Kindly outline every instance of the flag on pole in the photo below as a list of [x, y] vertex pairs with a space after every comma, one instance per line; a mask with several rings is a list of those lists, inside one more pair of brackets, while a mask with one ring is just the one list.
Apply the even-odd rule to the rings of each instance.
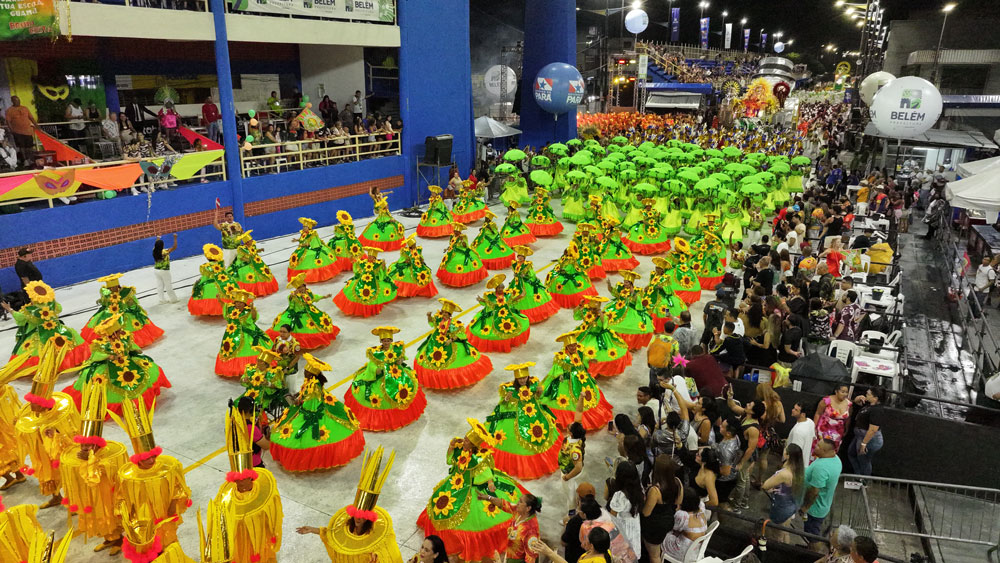
[[750, 37], [751, 31], [750, 29], [744, 29], [744, 45], [743, 47], [745, 52], [748, 51]]
[[764, 32], [763, 28], [761, 31], [761, 35], [760, 50], [762, 52], [766, 52], [768, 36], [768, 34]]
[[729, 49], [731, 44], [733, 24], [728, 22], [725, 26], [725, 31], [724, 48]]
[[701, 40], [701, 48], [706, 49], [708, 48], [709, 30], [709, 24], [710, 18], [701, 18], [700, 22]]
[[679, 39], [679, 28], [680, 12], [680, 8], [671, 8], [671, 42], [677, 42]]
[[216, 209], [221, 209], [221, 202], [219, 198], [217, 197], [215, 200], [215, 205]]

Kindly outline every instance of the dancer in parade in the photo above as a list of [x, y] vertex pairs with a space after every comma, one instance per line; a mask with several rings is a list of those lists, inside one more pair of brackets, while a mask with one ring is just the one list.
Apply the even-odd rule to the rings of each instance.
[[550, 204], [550, 197], [547, 189], [539, 186], [535, 188], [535, 193], [533, 201], [529, 209], [526, 220], [524, 222], [528, 227], [530, 232], [536, 237], [546, 237], [558, 235], [563, 229], [563, 225], [555, 216]]
[[215, 365], [215, 374], [224, 377], [241, 377], [248, 364], [253, 363], [258, 355], [253, 351], [254, 346], [270, 347], [272, 342], [265, 332], [257, 326], [258, 313], [255, 307], [253, 294], [241, 289], [233, 289], [227, 294], [225, 316], [227, 324]]
[[422, 214], [420, 221], [416, 229], [416, 234], [421, 237], [426, 238], [436, 238], [450, 236], [453, 230], [452, 224], [453, 220], [451, 211], [446, 206], [440, 194], [442, 190], [440, 186], [432, 185], [427, 187], [431, 194], [428, 207]]
[[416, 244], [416, 235], [412, 235], [406, 239], [404, 246], [401, 248], [399, 259], [388, 267], [389, 276], [398, 289], [397, 297], [434, 297], [439, 291], [434, 284], [431, 270], [424, 260], [421, 247]]
[[298, 368], [298, 361], [302, 354], [302, 349], [298, 342], [292, 334], [290, 325], [283, 325], [279, 327], [278, 336], [274, 339], [271, 348], [279, 357], [278, 365], [286, 375], [294, 374]]
[[614, 285], [608, 282], [608, 289], [614, 298], [605, 311], [608, 327], [619, 335], [626, 343], [630, 351], [640, 350], [649, 344], [654, 330], [654, 322], [648, 310], [649, 301], [642, 289], [635, 287], [634, 282], [641, 276], [633, 270], [625, 270], [620, 273], [625, 280]]
[[119, 281], [123, 274], [117, 273], [97, 279], [106, 285], [100, 289], [100, 296], [97, 302], [99, 308], [89, 320], [80, 335], [86, 341], [92, 341], [98, 336], [94, 330], [97, 325], [111, 317], [121, 315], [122, 328], [131, 333], [136, 344], [140, 347], [147, 347], [163, 335], [164, 331], [153, 323], [138, 301], [135, 288], [131, 286], [120, 286]]
[[[25, 465], [25, 455], [16, 440], [15, 426], [23, 406], [16, 390], [8, 383], [34, 367], [24, 367], [29, 356], [25, 354], [16, 357], [0, 368], [0, 475], [5, 479], [0, 487], [0, 491], [4, 491], [18, 484], [22, 483], [27, 480], [22, 470]], [[4, 553], [0, 545], [0, 554]]]
[[332, 391], [324, 390], [327, 379], [323, 372], [331, 370], [331, 366], [307, 353], [302, 356], [306, 362], [304, 370], [305, 378], [296, 398], [276, 423], [270, 438], [271, 444], [269, 450], [273, 459], [289, 471], [310, 471], [326, 469], [345, 465], [363, 452], [365, 441], [359, 422], [350, 408], [336, 398]]
[[494, 221], [496, 215], [487, 208], [485, 215], [485, 221], [476, 237], [472, 242], [472, 246], [486, 268], [492, 270], [509, 268], [514, 258], [514, 252], [503, 239], [497, 226]]
[[297, 238], [292, 240], [299, 244], [290, 257], [287, 272], [287, 279], [290, 280], [300, 274], [305, 274], [305, 280], [309, 283], [316, 283], [332, 279], [342, 268], [330, 247], [325, 244], [314, 229], [318, 222], [310, 218], [300, 217], [299, 221], [302, 227]]
[[358, 418], [362, 429], [372, 431], [389, 431], [401, 428], [417, 420], [425, 409], [427, 402], [414, 371], [406, 363], [404, 342], [393, 340], [393, 335], [400, 331], [395, 327], [376, 327], [371, 333], [380, 339], [380, 345], [366, 349], [368, 363], [352, 375], [353, 381], [345, 397], [345, 402]]
[[252, 230], [247, 230], [238, 237], [238, 244], [235, 258], [227, 269], [230, 278], [236, 281], [240, 288], [249, 291], [259, 298], [277, 292], [279, 288], [277, 281], [269, 268], [260, 257], [255, 241], [251, 237]]
[[589, 295], [597, 295], [597, 291], [594, 287], [589, 277], [581, 268], [579, 264], [579, 254], [572, 244], [563, 253], [545, 279], [545, 288], [562, 309], [572, 309], [576, 307]]
[[518, 204], [512, 200], [507, 207], [508, 213], [501, 230], [501, 236], [506, 244], [511, 247], [530, 244], [536, 242], [537, 239], [528, 226], [522, 221], [518, 212]]
[[363, 249], [365, 254], [357, 257], [353, 266], [353, 275], [342, 290], [332, 300], [343, 313], [350, 316], [369, 317], [379, 314], [386, 305], [397, 298], [397, 287], [389, 275], [384, 261], [378, 258], [380, 248], [367, 246]]
[[362, 246], [356, 236], [352, 216], [344, 210], [340, 210], [335, 214], [339, 224], [334, 226], [334, 234], [327, 243], [328, 247], [333, 251], [337, 273], [350, 270], [357, 255], [361, 254]]
[[223, 221], [219, 222], [220, 213], [220, 209], [216, 208], [213, 224], [214, 228], [220, 231], [221, 237], [221, 241], [224, 257], [224, 267], [228, 267], [236, 257], [236, 249], [239, 243], [237, 239], [243, 232], [242, 227], [239, 223], [235, 221], [232, 211], [226, 211], [223, 217]]
[[727, 253], [727, 248], [720, 237], [710, 230], [711, 224], [702, 234], [690, 243], [694, 256], [694, 262], [692, 268], [696, 273], [700, 287], [707, 289], [715, 288], [722, 280], [725, 274], [725, 261]]
[[513, 305], [520, 295], [514, 290], [505, 288], [504, 282], [507, 277], [503, 274], [497, 274], [487, 282], [487, 293], [476, 299], [483, 307], [477, 313], [467, 330], [469, 342], [478, 349], [487, 352], [509, 352], [514, 348], [527, 342], [530, 334], [530, 320]]
[[493, 368], [490, 358], [482, 354], [467, 341], [466, 328], [462, 322], [453, 318], [454, 314], [462, 310], [458, 304], [445, 298], [438, 298], [442, 308], [437, 312], [427, 314], [428, 324], [434, 329], [419, 346], [414, 363], [414, 368], [421, 385], [431, 389], [451, 389], [463, 387], [476, 383], [491, 373]]
[[591, 431], [604, 427], [613, 417], [613, 407], [606, 399], [598, 385], [588, 371], [589, 358], [582, 351], [577, 339], [581, 333], [575, 331], [559, 335], [556, 341], [562, 344], [562, 349], [555, 354], [552, 367], [541, 385], [541, 404], [549, 408], [554, 416], [559, 427], [565, 431], [575, 421], [579, 411], [582, 415], [580, 421], [586, 430]]
[[486, 420], [487, 428], [496, 441], [494, 452], [496, 467], [520, 479], [534, 479], [550, 474], [558, 469], [558, 455], [563, 439], [556, 425], [554, 415], [538, 400], [543, 392], [538, 379], [530, 376], [529, 369], [534, 366], [534, 361], [507, 366], [504, 370], [512, 372], [513, 380], [499, 385], [499, 403]]
[[470, 247], [466, 235], [462, 232], [466, 228], [463, 223], [457, 222], [453, 224], [453, 231], [448, 245], [436, 274], [444, 285], [452, 287], [464, 287], [472, 285], [486, 278], [489, 274], [477, 252]]
[[[47, 342], [57, 338], [60, 346], [68, 345], [69, 347], [59, 368], [65, 370], [75, 367], [83, 363], [90, 355], [90, 345], [74, 330], [63, 323], [59, 316], [63, 307], [56, 301], [53, 289], [42, 281], [32, 281], [25, 286], [24, 291], [29, 296], [29, 302], [16, 311], [5, 301], [0, 301], [0, 306], [12, 316], [17, 326], [11, 359], [20, 356], [27, 356], [24, 360], [25, 368], [38, 365], [42, 350]], [[29, 371], [22, 375], [28, 375]]]
[[529, 247], [521, 245], [514, 247], [516, 254], [510, 288], [518, 296], [512, 305], [528, 318], [531, 324], [539, 323], [559, 312], [559, 305], [538, 278], [534, 270], [532, 262], [525, 260], [534, 253]]
[[240, 380], [245, 389], [239, 399], [246, 397], [254, 402], [254, 407], [257, 411], [272, 414], [276, 412], [281, 413], [288, 404], [286, 397], [288, 393], [284, 371], [278, 363], [280, 355], [273, 351], [257, 345], [253, 350], [258, 354], [256, 363], [247, 366]]
[[192, 287], [192, 294], [188, 301], [188, 312], [194, 316], [222, 316], [224, 307], [220, 296], [223, 296], [232, 289], [239, 287], [223, 266], [223, 250], [214, 244], [204, 244], [203, 253], [207, 261], [199, 267], [200, 277]]
[[639, 266], [639, 261], [634, 256], [630, 248], [623, 242], [621, 233], [618, 227], [619, 223], [613, 219], [604, 219], [603, 224], [603, 236], [600, 248], [601, 265], [604, 271], [608, 273], [626, 270], [632, 270]]
[[486, 204], [480, 197], [479, 192], [483, 189], [478, 186], [473, 186], [470, 181], [463, 182], [456, 201], [453, 206], [451, 212], [453, 223], [460, 223], [466, 225], [485, 217]]
[[647, 198], [642, 201], [643, 207], [642, 213], [643, 217], [642, 221], [633, 225], [622, 241], [634, 252], [643, 255], [652, 255], [667, 252], [670, 248], [670, 237], [662, 227], [662, 216], [652, 207], [656, 200]]
[[688, 305], [674, 293], [674, 281], [671, 273], [673, 269], [672, 265], [663, 257], [653, 257], [654, 270], [650, 274], [649, 283], [645, 291], [645, 295], [649, 302], [649, 310], [654, 322], [656, 333], [662, 333], [667, 322], [679, 317], [680, 313], [688, 309]]
[[610, 324], [601, 308], [602, 304], [610, 301], [605, 296], [586, 296], [582, 306], [574, 310], [574, 319], [582, 321], [575, 331], [581, 332], [576, 338], [589, 362], [588, 371], [594, 376], [615, 376], [621, 374], [632, 362], [632, 356], [626, 343], [618, 333], [610, 329]]
[[29, 561], [35, 539], [39, 537], [48, 538], [37, 519], [38, 506], [33, 504], [21, 504], [7, 508], [2, 504], [2, 497], [0, 497], [0, 550], [0, 561], [23, 562]]
[[367, 225], [358, 239], [363, 246], [379, 248], [384, 251], [392, 251], [401, 249], [405, 235], [403, 226], [390, 213], [386, 196], [378, 191], [377, 187], [373, 186], [369, 193], [373, 201], [375, 218]]
[[326, 346], [335, 340], [341, 329], [334, 325], [329, 315], [318, 308], [315, 304], [332, 296], [320, 295], [312, 292], [306, 283], [306, 277], [305, 273], [300, 273], [287, 283], [287, 289], [291, 290], [288, 297], [288, 307], [274, 319], [270, 328], [266, 331], [269, 338], [276, 339], [279, 335], [280, 328], [286, 325], [290, 327], [290, 332], [300, 346], [306, 349], [314, 349]]
[[666, 256], [667, 260], [673, 265], [672, 272], [673, 291], [685, 304], [690, 305], [700, 300], [702, 288], [696, 274], [692, 269], [691, 264], [695, 258], [692, 254], [692, 249], [688, 241], [677, 236], [673, 242], [673, 249]]
[[586, 272], [590, 280], [603, 279], [607, 276], [602, 266], [601, 245], [600, 241], [594, 232], [595, 225], [587, 222], [581, 222], [577, 226], [570, 244], [570, 248], [574, 249], [579, 256], [578, 261], [582, 270]]

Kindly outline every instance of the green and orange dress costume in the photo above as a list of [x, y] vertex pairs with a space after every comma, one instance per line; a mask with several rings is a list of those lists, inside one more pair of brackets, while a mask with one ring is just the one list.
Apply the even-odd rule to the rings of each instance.
[[288, 294], [288, 305], [285, 310], [276, 317], [267, 331], [267, 335], [273, 340], [278, 337], [280, 328], [284, 325], [289, 325], [291, 334], [303, 349], [314, 349], [326, 346], [335, 340], [340, 331], [339, 327], [335, 326], [330, 316], [315, 305], [324, 297], [314, 293], [305, 285], [304, 276], [301, 274], [289, 283], [288, 287], [293, 290]]
[[501, 230], [501, 236], [506, 244], [512, 247], [519, 245], [526, 245], [537, 241], [535, 236], [526, 224], [522, 221], [517, 209], [519, 205], [513, 201], [508, 204], [507, 210], [508, 210], [507, 216]]
[[530, 207], [526, 218], [524, 222], [528, 227], [529, 231], [536, 237], [546, 237], [558, 235], [564, 228], [562, 224], [556, 217], [550, 203], [550, 197], [548, 191], [544, 188], [536, 186], [534, 198]]
[[427, 535], [436, 535], [442, 539], [449, 553], [465, 561], [477, 561], [488, 559], [508, 542], [508, 530], [514, 517], [490, 502], [478, 499], [479, 495], [494, 496], [511, 503], [517, 503], [521, 495], [528, 492], [515, 479], [495, 467], [493, 440], [481, 423], [470, 420], [474, 427], [465, 438], [457, 436], [451, 440], [446, 453], [448, 475], [436, 485], [425, 508], [417, 518], [417, 526]]
[[509, 288], [518, 295], [514, 303], [514, 307], [527, 317], [532, 325], [543, 321], [554, 315], [559, 311], [560, 307], [535, 273], [532, 262], [520, 259], [533, 253], [529, 247], [519, 246], [514, 249], [519, 254], [512, 267], [513, 273]]
[[497, 274], [487, 285], [488, 292], [480, 299], [482, 306], [467, 329], [467, 336], [470, 343], [482, 352], [509, 352], [514, 348], [527, 342], [530, 335], [530, 320], [513, 305], [519, 296], [515, 290], [503, 287], [504, 274]]
[[55, 300], [52, 288], [40, 281], [33, 281], [26, 285], [24, 289], [31, 301], [12, 313], [17, 329], [11, 359], [22, 354], [30, 354], [29, 358], [22, 366], [27, 367], [37, 365], [44, 345], [52, 338], [63, 338], [70, 347], [59, 367], [61, 371], [81, 365], [91, 354], [90, 347], [75, 330], [65, 325], [59, 318], [62, 308]]
[[453, 389], [471, 385], [481, 380], [491, 373], [493, 368], [491, 360], [467, 341], [466, 328], [462, 322], [451, 316], [462, 309], [450, 300], [441, 298], [442, 310], [428, 315], [428, 323], [433, 329], [426, 339], [419, 345], [414, 364], [414, 368], [421, 385], [431, 389]]
[[639, 266], [639, 261], [634, 256], [631, 250], [622, 240], [622, 235], [615, 220], [604, 219], [603, 224], [604, 234], [600, 249], [601, 263], [604, 272], [614, 272], [626, 270], [633, 270]]
[[[664, 258], [654, 258], [654, 263], [661, 272], [654, 271], [650, 273], [649, 283], [645, 290], [645, 296], [649, 303], [649, 310], [654, 322], [656, 334], [664, 332], [666, 323], [678, 317], [684, 311], [688, 309], [687, 304], [676, 295], [673, 288], [674, 284], [669, 266]], [[662, 260], [662, 263], [657, 264], [656, 260]]]
[[397, 297], [433, 297], [438, 294], [438, 290], [434, 284], [431, 270], [426, 264], [422, 255], [422, 248], [416, 245], [415, 240], [412, 235], [400, 251], [399, 259], [388, 267], [388, 273], [397, 288]]
[[683, 302], [689, 306], [700, 300], [702, 289], [696, 272], [691, 266], [695, 261], [689, 242], [677, 237], [674, 241], [674, 250], [668, 254], [666, 258], [673, 266], [671, 279], [673, 283], [672, 287], [673, 291]]
[[[404, 342], [394, 341], [387, 350], [380, 346], [370, 347], [365, 351], [369, 361], [353, 375], [353, 382], [344, 399], [345, 403], [357, 416], [362, 428], [367, 431], [389, 431], [401, 428], [417, 420], [423, 412], [427, 403], [426, 398], [415, 373], [406, 363]], [[371, 331], [382, 338], [391, 338], [392, 333], [383, 332], [393, 327], [379, 327]]]
[[306, 378], [298, 394], [298, 400], [286, 410], [275, 425], [270, 437], [270, 452], [273, 459], [288, 471], [311, 471], [344, 466], [364, 451], [365, 441], [358, 420], [347, 406], [336, 398], [332, 391], [324, 390], [322, 380], [316, 377], [320, 370], [329, 370], [330, 366], [306, 354]]
[[555, 416], [558, 426], [565, 430], [573, 423], [579, 399], [583, 397], [583, 407], [581, 423], [587, 431], [597, 430], [604, 427], [614, 416], [613, 407], [607, 400], [596, 382], [588, 371], [589, 361], [576, 342], [577, 333], [571, 332], [560, 336], [559, 341], [563, 342], [564, 348], [554, 355], [553, 364], [548, 374], [541, 384], [542, 394], [540, 400], [542, 405], [547, 406]]
[[290, 257], [287, 272], [287, 280], [291, 280], [301, 273], [306, 274], [306, 283], [317, 283], [331, 279], [339, 273], [340, 267], [338, 261], [333, 252], [320, 238], [314, 229], [317, 223], [312, 219], [303, 217], [298, 219], [303, 226], [296, 240], [299, 244]]
[[356, 236], [352, 217], [345, 211], [339, 210], [336, 215], [339, 223], [334, 226], [334, 234], [327, 243], [328, 247], [333, 251], [337, 273], [350, 270], [357, 255], [361, 253], [363, 247]]
[[590, 280], [604, 279], [607, 275], [602, 265], [601, 248], [601, 241], [593, 235], [593, 225], [585, 222], [578, 223], [569, 247], [579, 255], [578, 263], [583, 271], [587, 273]]
[[[258, 346], [271, 348], [272, 342], [265, 332], [256, 325], [258, 314], [253, 304], [253, 295], [245, 290], [234, 289], [227, 294], [226, 299], [233, 303], [226, 306], [224, 315], [227, 324], [215, 365], [215, 374], [224, 377], [241, 377], [247, 365], [254, 362], [258, 356], [253, 347]], [[243, 303], [242, 308], [236, 303]]]
[[643, 200], [644, 206], [642, 213], [643, 217], [642, 221], [631, 226], [623, 241], [634, 253], [645, 255], [652, 255], [667, 252], [670, 248], [670, 236], [662, 226], [662, 215], [652, 208], [653, 199]]
[[523, 385], [518, 385], [516, 380], [499, 385], [499, 403], [484, 422], [496, 441], [494, 456], [497, 468], [519, 479], [537, 479], [558, 470], [558, 454], [564, 439], [557, 426], [555, 416], [540, 402], [541, 387], [538, 379], [528, 376], [528, 370], [535, 363], [528, 362], [504, 368], [515, 373], [515, 378], [527, 379]]
[[205, 244], [204, 249], [204, 254], [208, 261], [199, 267], [200, 277], [192, 287], [192, 294], [188, 301], [188, 312], [194, 316], [222, 316], [224, 307], [221, 298], [232, 289], [240, 287], [231, 277], [224, 266], [222, 249], [213, 244]]
[[364, 246], [374, 247], [386, 251], [400, 250], [405, 236], [403, 225], [390, 214], [387, 200], [383, 194], [374, 191], [370, 194], [373, 199], [375, 217], [365, 228], [357, 240]]
[[142, 348], [148, 346], [164, 334], [163, 330], [152, 322], [143, 308], [139, 303], [134, 287], [118, 285], [121, 274], [113, 274], [97, 279], [107, 285], [100, 289], [100, 297], [97, 302], [99, 309], [88, 321], [86, 325], [80, 332], [80, 336], [88, 342], [97, 339], [96, 326], [112, 317], [120, 316], [120, 323], [124, 330], [131, 333], [135, 343]]
[[709, 289], [713, 288], [721, 282], [725, 274], [725, 268], [726, 246], [717, 235], [709, 231], [704, 231], [700, 237], [689, 242], [694, 253], [692, 269], [696, 271], [700, 287]]
[[279, 287], [277, 281], [269, 268], [260, 257], [255, 242], [250, 235], [253, 230], [248, 230], [241, 235], [239, 244], [235, 250], [236, 256], [228, 269], [228, 275], [237, 283], [240, 288], [251, 292], [258, 298], [278, 292]]
[[333, 301], [342, 312], [351, 316], [367, 317], [379, 314], [386, 305], [397, 298], [397, 288], [388, 273], [384, 261], [378, 258], [379, 249], [374, 247], [364, 247], [366, 254], [358, 257], [353, 264], [354, 273], [343, 289], [334, 296]]
[[473, 189], [471, 181], [465, 180], [463, 185], [453, 206], [451, 212], [453, 222], [468, 224], [477, 221], [485, 216], [486, 206], [485, 202], [480, 199], [477, 192], [482, 189], [477, 186]]
[[448, 236], [453, 232], [452, 221], [452, 214], [445, 204], [440, 194], [442, 190], [439, 186], [431, 186], [428, 187], [432, 195], [430, 198], [428, 208], [422, 213], [420, 221], [416, 229], [417, 235], [424, 238], [436, 238]]
[[248, 365], [239, 381], [245, 390], [241, 397], [248, 397], [253, 401], [257, 411], [264, 412], [274, 415], [279, 415], [289, 406], [286, 397], [288, 393], [285, 379], [286, 375], [283, 368], [279, 365], [280, 355], [272, 350], [260, 347], [256, 351], [258, 355], [257, 362]]
[[578, 261], [578, 256], [573, 248], [568, 248], [556, 263], [553, 268], [547, 275], [545, 281], [545, 288], [562, 309], [572, 309], [576, 307], [589, 295], [597, 295], [597, 291], [594, 287], [588, 275], [581, 270]]
[[141, 353], [141, 349], [135, 344], [130, 334], [122, 329], [116, 318], [112, 318], [98, 326], [97, 331], [100, 336], [91, 343], [91, 356], [83, 365], [74, 384], [66, 387], [62, 391], [72, 398], [78, 410], [81, 406], [82, 394], [89, 382], [97, 377], [106, 381], [106, 397], [108, 410], [118, 415], [122, 415], [122, 403], [127, 400], [142, 398], [147, 407], [151, 407], [163, 388], [170, 388], [171, 384], [163, 372], [162, 368], [150, 357]]
[[464, 224], [456, 222], [448, 247], [443, 256], [442, 261], [435, 275], [444, 285], [452, 287], [464, 287], [472, 285], [488, 277], [488, 272], [477, 252], [470, 247], [466, 235], [461, 231], [465, 228]]
[[606, 297], [588, 297], [587, 306], [579, 308], [574, 311], [574, 319], [581, 321], [580, 325], [575, 329], [581, 333], [576, 337], [585, 356], [589, 360], [588, 371], [595, 376], [616, 376], [621, 374], [627, 366], [632, 365], [632, 357], [627, 345], [620, 335], [610, 328], [610, 324], [600, 309], [600, 303], [609, 301]]
[[610, 292], [614, 298], [605, 309], [605, 315], [609, 328], [620, 336], [626, 343], [630, 351], [640, 350], [649, 344], [654, 331], [655, 325], [654, 321], [648, 310], [649, 300], [645, 296], [643, 290], [631, 284], [640, 276], [633, 271], [623, 271], [622, 274], [626, 276], [626, 282], [621, 282], [611, 287]]
[[486, 268], [494, 270], [509, 268], [514, 258], [514, 252], [503, 239], [494, 221], [495, 215], [488, 209], [485, 216], [485, 221], [476, 237], [472, 242], [472, 246]]

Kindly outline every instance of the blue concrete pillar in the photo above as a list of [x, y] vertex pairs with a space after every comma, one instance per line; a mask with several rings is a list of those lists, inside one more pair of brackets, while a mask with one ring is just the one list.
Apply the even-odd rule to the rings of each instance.
[[215, 48], [216, 71], [219, 93], [219, 104], [222, 120], [227, 178], [232, 190], [232, 204], [234, 219], [239, 222], [244, 221], [244, 202], [238, 136], [236, 125], [236, 116], [233, 92], [232, 74], [229, 53], [227, 32], [225, 18], [225, 0], [210, 0], [210, 6], [213, 16], [216, 37]]
[[537, 73], [546, 65], [555, 62], [562, 62], [576, 66], [576, 4], [574, 0], [529, 1], [525, 5], [523, 72], [521, 84], [520, 128], [523, 132], [520, 138], [521, 145], [538, 147], [550, 142], [563, 142], [576, 136], [576, 111], [573, 110], [554, 119], [552, 114], [542, 110], [534, 100], [533, 87]]
[[[474, 162], [474, 141], [469, 32], [469, 0], [397, 0], [401, 42], [399, 58], [400, 73], [400, 112], [403, 123], [402, 152], [406, 162], [405, 180], [408, 192], [406, 202], [394, 199], [396, 203], [410, 205], [428, 200], [427, 183], [420, 180], [416, 170], [417, 163], [424, 154], [425, 137], [445, 134], [454, 135], [452, 160], [456, 163], [463, 178], [467, 176]], [[447, 182], [447, 169], [441, 171], [442, 182]]]

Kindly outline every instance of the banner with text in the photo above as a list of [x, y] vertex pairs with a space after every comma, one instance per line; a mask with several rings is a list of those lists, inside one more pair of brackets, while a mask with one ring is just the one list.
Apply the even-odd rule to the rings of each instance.
[[733, 24], [728, 22], [725, 26], [725, 30], [724, 47], [726, 49], [730, 49], [732, 38]]
[[768, 36], [768, 34], [761, 30], [760, 41], [760, 52], [766, 52]]
[[749, 44], [751, 31], [750, 29], [744, 29], [744, 52], [748, 51]]
[[19, 40], [26, 40], [44, 36], [50, 36], [58, 31], [55, 8], [53, 0], [3, 0], [0, 4], [0, 40], [4, 41]]
[[639, 55], [638, 62], [637, 77], [640, 82], [645, 82], [648, 77], [648, 54], [643, 54]]
[[706, 49], [708, 48], [709, 40], [709, 24], [710, 18], [701, 18], [700, 22], [701, 40], [701, 48]]
[[671, 8], [671, 42], [675, 42], [679, 41], [679, 28], [680, 12], [680, 8]]
[[395, 5], [394, 0], [229, 0], [234, 12], [285, 14], [337, 19], [391, 22], [395, 21]]

